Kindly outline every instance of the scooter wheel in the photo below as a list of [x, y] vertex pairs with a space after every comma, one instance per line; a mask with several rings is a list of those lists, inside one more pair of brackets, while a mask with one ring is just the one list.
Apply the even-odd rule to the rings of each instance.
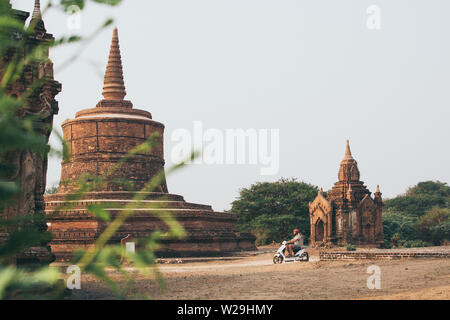
[[273, 260], [274, 264], [281, 264], [283, 261], [283, 257], [281, 256], [274, 256]]
[[309, 261], [309, 256], [308, 252], [305, 252], [303, 256], [303, 261], [307, 261], [305, 262]]

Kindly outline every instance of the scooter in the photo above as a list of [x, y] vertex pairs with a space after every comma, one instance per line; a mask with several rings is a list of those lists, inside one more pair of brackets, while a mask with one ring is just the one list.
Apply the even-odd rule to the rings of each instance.
[[283, 241], [282, 245], [281, 246], [277, 251], [274, 256], [273, 259], [274, 264], [280, 264], [284, 262], [310, 261], [309, 260], [309, 255], [305, 248], [295, 251], [294, 249], [294, 256], [289, 258], [286, 257], [285, 253], [286, 249], [287, 241]]

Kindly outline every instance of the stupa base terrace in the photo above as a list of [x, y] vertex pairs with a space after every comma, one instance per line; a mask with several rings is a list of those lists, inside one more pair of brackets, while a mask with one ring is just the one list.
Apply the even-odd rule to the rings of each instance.
[[155, 253], [160, 257], [180, 257], [213, 256], [223, 255], [230, 252], [256, 250], [254, 243], [255, 237], [248, 233], [240, 233], [236, 228], [237, 217], [231, 214], [213, 211], [211, 206], [190, 203], [186, 202], [182, 196], [163, 193], [146, 193], [145, 200], [138, 202], [133, 200], [134, 193], [119, 191], [112, 191], [108, 192], [90, 192], [83, 196], [83, 200], [77, 201], [66, 201], [71, 194], [65, 193], [46, 196], [46, 213], [48, 218], [49, 230], [53, 235], [53, 239], [50, 244], [52, 252], [58, 262], [69, 261], [75, 251], [79, 248], [90, 248], [106, 228], [109, 223], [100, 220], [87, 210], [87, 205], [102, 205], [110, 214], [111, 221], [127, 206], [134, 202], [133, 213], [114, 235], [111, 239], [111, 243], [119, 244], [120, 240], [130, 235], [138, 242], [137, 250], [139, 250], [139, 239], [149, 238], [153, 232], [158, 230], [165, 231], [168, 227], [161, 217], [171, 217], [180, 223], [186, 232], [186, 237], [180, 240], [174, 239], [162, 239], [161, 248]]

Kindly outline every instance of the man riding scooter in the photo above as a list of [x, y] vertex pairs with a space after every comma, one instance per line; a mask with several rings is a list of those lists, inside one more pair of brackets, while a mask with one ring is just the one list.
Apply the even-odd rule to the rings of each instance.
[[288, 258], [293, 256], [295, 251], [296, 252], [299, 251], [303, 246], [303, 237], [298, 228], [293, 230], [294, 236], [294, 238], [289, 241], [286, 242], [286, 248], [288, 252], [287, 256], [286, 257]]

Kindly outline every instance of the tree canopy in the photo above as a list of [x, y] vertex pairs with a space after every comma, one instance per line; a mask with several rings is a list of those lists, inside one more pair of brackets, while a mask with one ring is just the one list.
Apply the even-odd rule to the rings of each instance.
[[385, 212], [383, 215], [383, 222], [386, 245], [415, 246], [430, 244], [439, 245], [449, 240], [450, 228], [450, 187], [445, 183], [438, 181], [426, 181], [420, 182], [407, 190], [405, 194], [399, 196], [385, 201]]
[[309, 239], [310, 231], [309, 213], [308, 203], [314, 200], [318, 191], [318, 187], [304, 182], [299, 182], [294, 179], [282, 179], [276, 182], [261, 182], [254, 184], [249, 188], [241, 189], [239, 198], [232, 203], [232, 207], [230, 211], [238, 216], [238, 227], [241, 231], [252, 232], [257, 238], [256, 243], [259, 245], [267, 244], [274, 241], [279, 242], [285, 239], [291, 239], [293, 228], [298, 228], [304, 236], [306, 240]]
[[436, 206], [444, 208], [449, 208], [450, 202], [450, 187], [445, 183], [438, 181], [426, 181], [424, 182], [420, 182], [415, 186], [409, 188], [405, 194], [385, 201], [385, 208], [387, 212], [399, 212], [419, 217], [425, 214], [429, 210]]

